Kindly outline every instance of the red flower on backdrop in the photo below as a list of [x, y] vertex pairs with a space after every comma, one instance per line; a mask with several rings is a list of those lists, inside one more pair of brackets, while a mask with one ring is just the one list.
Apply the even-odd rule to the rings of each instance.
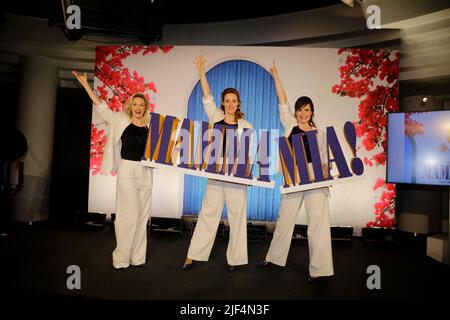
[[[340, 83], [332, 86], [331, 91], [336, 94], [359, 99], [358, 112], [358, 121], [354, 122], [357, 137], [361, 138], [361, 144], [368, 152], [380, 147], [383, 150], [373, 155], [369, 160], [366, 156], [363, 161], [367, 166], [373, 166], [373, 162], [377, 166], [386, 164], [387, 138], [386, 126], [387, 122], [387, 113], [398, 111], [398, 105], [399, 83], [398, 79], [399, 67], [399, 53], [388, 50], [375, 50], [340, 48], [337, 53], [345, 58], [345, 64], [339, 68], [340, 74]], [[375, 219], [367, 223], [367, 227], [377, 226], [390, 228], [394, 226], [395, 198], [395, 185], [387, 184], [382, 180], [382, 184], [378, 179], [374, 186], [374, 190], [381, 188], [383, 190], [379, 201], [375, 203], [374, 208]]]
[[[144, 93], [147, 98], [150, 102], [150, 109], [154, 112], [155, 104], [151, 102], [150, 92], [157, 93], [157, 88], [153, 82], [145, 82], [144, 77], [140, 76], [136, 70], [131, 70], [123, 65], [123, 60], [132, 55], [142, 54], [143, 56], [156, 53], [159, 49], [164, 53], [169, 52], [174, 46], [101, 46], [97, 48], [96, 54], [95, 75], [102, 84], [95, 88], [101, 100], [107, 102], [110, 109], [116, 112], [122, 111], [128, 98], [133, 94], [137, 92]], [[95, 175], [99, 173], [103, 154], [103, 149], [106, 139], [104, 130], [98, 131], [95, 124], [92, 124], [91, 136], [90, 169], [92, 169], [92, 174]]]
[[103, 130], [98, 130], [96, 126], [93, 123], [91, 126], [91, 135], [90, 158], [90, 169], [92, 169], [92, 174], [95, 175], [100, 173], [102, 159], [104, 146], [106, 141], [106, 137]]
[[385, 183], [384, 179], [378, 178], [376, 181], [375, 185], [373, 187], [373, 191], [375, 191], [379, 188], [383, 186]]
[[365, 165], [370, 166], [368, 167], [373, 167], [373, 162], [371, 161], [366, 157], [364, 157], [363, 160]]

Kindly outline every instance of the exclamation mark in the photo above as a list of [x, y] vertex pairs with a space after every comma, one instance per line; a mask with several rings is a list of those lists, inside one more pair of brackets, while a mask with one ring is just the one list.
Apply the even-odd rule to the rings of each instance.
[[360, 158], [356, 157], [356, 133], [355, 129], [354, 124], [349, 121], [347, 121], [344, 126], [344, 133], [353, 153], [353, 157], [350, 162], [350, 166], [354, 174], [358, 175], [358, 176], [363, 174], [364, 170], [364, 166], [362, 161]]

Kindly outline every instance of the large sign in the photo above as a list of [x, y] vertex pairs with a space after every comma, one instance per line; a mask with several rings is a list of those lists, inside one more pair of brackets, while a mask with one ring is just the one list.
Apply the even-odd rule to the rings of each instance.
[[[344, 182], [355, 182], [354, 176], [361, 176], [365, 170], [362, 160], [356, 157], [356, 135], [354, 125], [350, 122], [346, 122], [344, 126], [344, 134], [354, 153], [348, 165], [333, 126], [326, 127], [327, 155], [326, 163], [327, 171], [323, 172], [322, 162], [326, 159], [321, 159], [317, 138], [317, 130], [306, 132], [312, 163], [313, 175], [306, 161], [306, 153], [301, 134], [293, 135], [292, 146], [286, 137], [277, 136], [279, 130], [257, 130], [249, 129], [237, 130], [225, 125], [212, 125], [206, 122], [185, 119], [181, 120], [173, 116], [163, 116], [156, 113], [152, 113], [146, 148], [142, 164], [150, 167], [175, 170], [179, 172], [229, 182], [271, 188], [275, 186], [274, 181], [270, 179], [279, 164], [272, 151], [274, 142], [278, 146], [284, 182], [281, 192], [288, 193], [324, 187]], [[333, 177], [329, 171], [334, 163], [337, 168], [339, 175]], [[252, 176], [253, 166], [257, 166], [257, 176]]]

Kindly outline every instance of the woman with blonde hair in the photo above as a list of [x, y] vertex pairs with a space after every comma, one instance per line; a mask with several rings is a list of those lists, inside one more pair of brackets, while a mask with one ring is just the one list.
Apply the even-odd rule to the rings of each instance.
[[112, 172], [117, 172], [116, 197], [116, 216], [114, 224], [117, 245], [112, 255], [114, 268], [124, 270], [130, 265], [144, 267], [146, 260], [147, 238], [147, 225], [150, 215], [150, 211], [153, 175], [152, 169], [139, 164], [144, 153], [148, 132], [148, 127], [150, 116], [149, 102], [143, 93], [134, 93], [127, 102], [123, 112], [115, 112], [110, 109], [106, 102], [100, 100], [89, 85], [86, 74], [82, 75], [75, 71], [71, 71], [86, 91], [95, 105], [95, 109], [103, 120], [109, 124], [109, 130], [104, 150], [100, 173], [108, 175]]

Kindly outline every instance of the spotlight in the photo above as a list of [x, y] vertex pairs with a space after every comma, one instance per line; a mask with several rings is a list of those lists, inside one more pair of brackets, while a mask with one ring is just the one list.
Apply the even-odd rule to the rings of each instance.
[[354, 7], [355, 5], [359, 6], [365, 1], [363, 0], [342, 0], [340, 1], [347, 5], [351, 7]]
[[428, 101], [428, 97], [424, 96], [423, 96], [421, 100], [420, 105], [421, 107], [425, 107], [425, 105], [426, 105]]
[[355, 1], [353, 0], [341, 0], [342, 2], [349, 6], [354, 7], [355, 3]]

